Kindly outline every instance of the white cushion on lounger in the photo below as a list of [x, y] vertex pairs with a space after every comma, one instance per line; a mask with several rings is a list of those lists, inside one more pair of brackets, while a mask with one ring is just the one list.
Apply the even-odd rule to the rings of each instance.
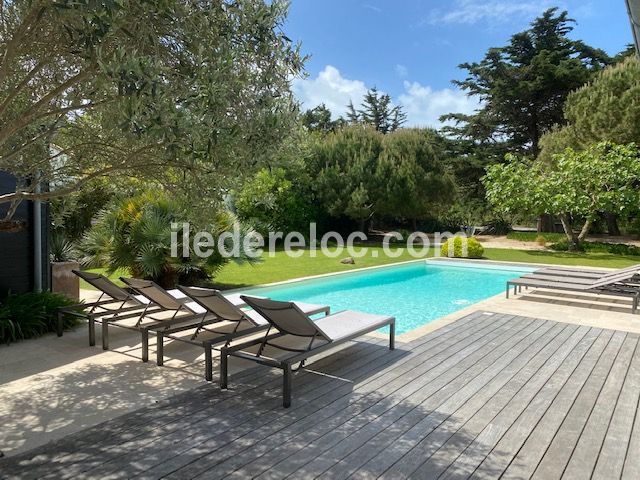
[[369, 330], [379, 323], [382, 328], [382, 324], [388, 321], [391, 317], [383, 315], [378, 315], [355, 311], [345, 310], [317, 320], [315, 323], [333, 342], [345, 337], [351, 336], [362, 330]]

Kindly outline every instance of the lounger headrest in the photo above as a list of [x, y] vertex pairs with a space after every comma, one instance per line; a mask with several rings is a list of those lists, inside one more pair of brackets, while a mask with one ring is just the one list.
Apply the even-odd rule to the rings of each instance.
[[250, 306], [264, 317], [272, 325], [283, 333], [299, 336], [309, 337], [320, 336], [329, 340], [324, 333], [315, 326], [314, 322], [293, 303], [253, 297], [241, 295], [241, 298]]
[[121, 277], [122, 281], [131, 287], [136, 291], [154, 303], [167, 310], [179, 310], [183, 305], [161, 287], [152, 281], [148, 280]]
[[242, 311], [223, 296], [219, 290], [184, 286], [178, 286], [178, 289], [188, 296], [192, 300], [214, 315], [219, 319], [238, 322], [244, 318]]
[[73, 273], [84, 280], [88, 283], [117, 301], [124, 301], [132, 299], [129, 293], [114, 283], [105, 276], [97, 273], [76, 270], [72, 270]]

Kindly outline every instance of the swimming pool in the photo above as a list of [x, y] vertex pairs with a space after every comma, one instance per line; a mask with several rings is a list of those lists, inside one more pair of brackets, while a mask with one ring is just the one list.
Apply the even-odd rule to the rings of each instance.
[[246, 290], [245, 293], [266, 296], [279, 300], [296, 300], [310, 303], [330, 305], [333, 312], [348, 309], [396, 316], [396, 333], [405, 333], [504, 291], [506, 282], [535, 269], [526, 267], [516, 267], [487, 264], [434, 261], [427, 261], [367, 270]]

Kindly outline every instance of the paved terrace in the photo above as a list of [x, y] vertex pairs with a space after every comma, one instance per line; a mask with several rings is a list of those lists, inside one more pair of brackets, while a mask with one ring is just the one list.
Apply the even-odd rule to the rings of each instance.
[[252, 478], [470, 478], [590, 478], [640, 478], [640, 416], [636, 416], [640, 391], [640, 354], [637, 334], [513, 315], [476, 312], [388, 352], [384, 339], [370, 338], [315, 362], [295, 377], [292, 409], [281, 409], [280, 376], [264, 368], [244, 370], [234, 376], [228, 393], [206, 385], [20, 455], [0, 460], [1, 478]]

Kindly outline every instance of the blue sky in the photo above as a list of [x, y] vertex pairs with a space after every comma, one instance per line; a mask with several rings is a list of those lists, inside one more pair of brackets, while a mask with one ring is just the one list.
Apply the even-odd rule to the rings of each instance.
[[547, 8], [555, 6], [568, 10], [571, 17], [578, 22], [571, 36], [613, 54], [617, 53], [633, 40], [624, 0], [394, 0], [292, 0], [288, 22], [284, 30], [293, 40], [302, 42], [303, 52], [312, 56], [306, 65], [308, 78], [294, 81], [294, 92], [305, 107], [312, 107], [322, 102], [326, 103], [335, 114], [342, 114], [350, 98], [358, 104], [367, 88], [376, 86], [406, 108], [409, 125], [438, 126], [438, 115], [453, 111], [471, 112], [478, 104], [455, 88], [449, 81], [463, 78], [464, 72], [456, 67], [461, 63], [480, 60], [489, 47], [505, 45], [512, 34], [523, 30], [537, 16]]

